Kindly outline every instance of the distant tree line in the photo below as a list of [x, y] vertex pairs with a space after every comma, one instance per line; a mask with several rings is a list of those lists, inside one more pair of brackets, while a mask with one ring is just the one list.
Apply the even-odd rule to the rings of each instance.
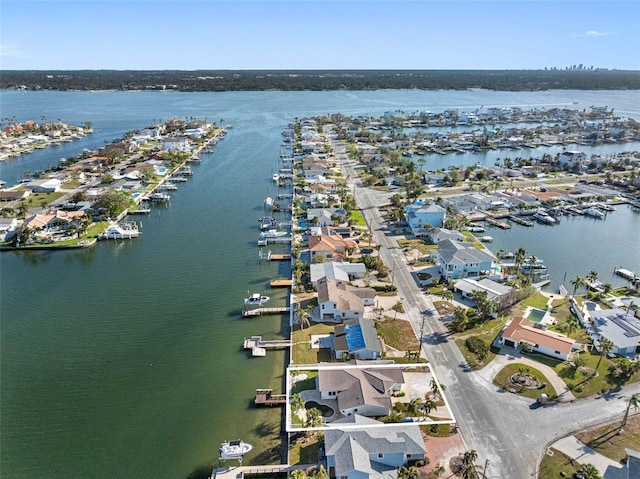
[[256, 91], [269, 90], [292, 91], [407, 89], [432, 90], [462, 90], [474, 88], [502, 91], [532, 91], [558, 89], [597, 90], [640, 89], [640, 71], [593, 69], [571, 69], [567, 70], [327, 70], [244, 70], [240, 71], [214, 70], [181, 71], [177, 70], [154, 71], [87, 70], [77, 71], [4, 70], [0, 78], [0, 89], [54, 90], [164, 90], [195, 91]]

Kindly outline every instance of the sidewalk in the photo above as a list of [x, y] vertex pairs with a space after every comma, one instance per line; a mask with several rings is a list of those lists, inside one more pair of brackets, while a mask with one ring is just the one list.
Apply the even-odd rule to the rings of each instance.
[[574, 460], [580, 464], [585, 464], [589, 463], [595, 466], [603, 479], [627, 479], [626, 468], [621, 464], [598, 453], [578, 440], [575, 436], [568, 436], [553, 443], [550, 447], [556, 449]]

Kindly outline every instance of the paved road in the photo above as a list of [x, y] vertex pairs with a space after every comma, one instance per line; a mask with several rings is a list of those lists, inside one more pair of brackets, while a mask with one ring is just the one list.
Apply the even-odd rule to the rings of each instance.
[[441, 381], [447, 386], [446, 393], [467, 449], [475, 449], [478, 453], [478, 464], [482, 465], [488, 459], [487, 478], [518, 479], [537, 477], [538, 460], [549, 443], [574, 431], [621, 416], [626, 405], [621, 396], [640, 392], [640, 384], [627, 388], [624, 392], [558, 405], [535, 408], [530, 399], [499, 391], [497, 387], [469, 368], [465, 358], [452, 340], [447, 340], [448, 332], [432, 303], [418, 286], [395, 239], [389, 234], [377, 207], [388, 203], [389, 194], [361, 186], [353, 163], [346, 156], [344, 146], [332, 139], [332, 145], [372, 234], [379, 245], [381, 257], [392, 272], [394, 281], [417, 336], [422, 332], [424, 351]]

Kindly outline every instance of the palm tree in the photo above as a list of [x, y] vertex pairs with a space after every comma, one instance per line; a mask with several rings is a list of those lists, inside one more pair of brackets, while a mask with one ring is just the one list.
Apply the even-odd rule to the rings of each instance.
[[419, 407], [421, 403], [421, 398], [417, 397], [413, 399], [408, 403], [408, 411], [411, 415], [412, 416], [417, 416]]
[[590, 284], [596, 281], [598, 277], [598, 273], [597, 272], [592, 270], [587, 275], [585, 279]]
[[307, 414], [306, 427], [318, 427], [322, 425], [322, 414], [320, 410], [316, 408], [311, 409], [307, 410]]
[[523, 264], [526, 258], [526, 252], [524, 248], [519, 248], [516, 253], [515, 256], [515, 264], [517, 269]]
[[611, 352], [615, 346], [613, 342], [606, 338], [602, 338], [599, 340], [600, 350], [600, 356], [594, 372], [594, 376], [596, 374], [602, 360], [602, 358]]
[[580, 287], [585, 285], [586, 283], [584, 278], [580, 276], [575, 276], [577, 277], [570, 282], [574, 287], [573, 291], [572, 296], [575, 297], [576, 292]]
[[468, 465], [463, 471], [462, 475], [463, 479], [474, 479], [478, 478], [476, 473], [475, 468], [473, 465]]
[[437, 402], [431, 399], [427, 399], [421, 404], [421, 408], [423, 411], [423, 416], [427, 416], [430, 412], [436, 409], [437, 409]]
[[448, 289], [443, 289], [443, 290], [440, 294], [440, 295], [444, 301], [450, 301], [453, 299], [453, 295], [454, 296], [452, 291]]
[[626, 425], [631, 407], [633, 407], [636, 411], [640, 406], [640, 393], [636, 393], [626, 398], [627, 405], [623, 419], [618, 430], [619, 434], [622, 430], [622, 428]]
[[451, 324], [456, 331], [460, 332], [465, 330], [467, 325], [468, 325], [469, 319], [467, 315], [467, 309], [459, 306], [454, 308], [454, 320]]
[[304, 401], [299, 393], [294, 393], [291, 397], [291, 407], [294, 413], [294, 414], [299, 410], [303, 408], [305, 404]]
[[579, 323], [578, 318], [574, 316], [570, 316], [565, 324], [565, 326], [569, 336], [579, 327]]
[[474, 449], [470, 449], [472, 450], [466, 451], [463, 455], [463, 459], [462, 461], [464, 466], [472, 465], [474, 464], [478, 457], [477, 451]]
[[589, 463], [582, 465], [579, 472], [584, 479], [601, 479], [601, 477], [598, 471], [595, 466]]

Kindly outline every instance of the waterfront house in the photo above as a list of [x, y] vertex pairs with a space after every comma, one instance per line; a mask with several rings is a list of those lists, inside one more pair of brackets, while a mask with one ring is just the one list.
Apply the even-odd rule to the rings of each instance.
[[438, 248], [435, 253], [439, 267], [439, 272], [445, 279], [449, 280], [470, 277], [488, 276], [489, 277], [498, 276], [500, 272], [497, 258], [487, 248], [477, 249], [473, 243], [453, 241], [449, 238], [438, 242]]
[[19, 222], [16, 218], [0, 218], [0, 242], [5, 242], [9, 240], [15, 233], [18, 228]]
[[317, 389], [321, 392], [321, 399], [332, 399], [337, 400], [339, 412], [344, 416], [351, 416], [355, 414], [371, 417], [387, 416], [393, 407], [393, 394], [400, 391], [405, 379], [401, 368], [377, 368], [347, 367], [343, 369], [320, 369], [317, 378]]
[[360, 318], [358, 319], [346, 321], [342, 324], [336, 325], [334, 329], [334, 349], [336, 359], [376, 360], [381, 358], [382, 349], [382, 345], [373, 321], [367, 318]]
[[338, 235], [318, 235], [309, 237], [308, 244], [311, 262], [319, 262], [327, 260], [342, 259], [348, 256], [349, 252], [358, 250], [358, 246], [354, 239], [346, 239]]
[[61, 180], [54, 178], [50, 178], [48, 179], [44, 179], [34, 180], [27, 183], [26, 187], [30, 189], [35, 193], [41, 193], [58, 192], [62, 184]]
[[310, 278], [311, 284], [315, 287], [320, 279], [325, 278], [331, 279], [344, 282], [347, 282], [364, 277], [366, 273], [366, 266], [362, 263], [340, 262], [332, 262], [314, 263], [310, 265]]
[[479, 281], [471, 278], [462, 278], [454, 282], [454, 291], [459, 293], [466, 298], [471, 298], [474, 291], [482, 291], [487, 293], [487, 300], [496, 304], [498, 310], [502, 310], [515, 302], [514, 294], [514, 288], [494, 281], [487, 278], [481, 278]]
[[432, 244], [437, 244], [444, 240], [449, 239], [453, 241], [464, 242], [467, 238], [463, 234], [456, 230], [452, 230], [443, 228], [438, 228], [429, 232], [428, 237]]
[[362, 318], [364, 315], [364, 307], [374, 305], [376, 292], [373, 288], [360, 288], [351, 286], [342, 281], [331, 279], [325, 277], [317, 281], [318, 303], [320, 322], [340, 322], [344, 320]]
[[498, 341], [500, 344], [517, 349], [520, 347], [528, 347], [533, 351], [557, 359], [564, 361], [569, 359], [574, 348], [575, 341], [569, 337], [533, 326], [526, 318], [514, 318], [503, 331]]
[[579, 151], [572, 151], [568, 150], [559, 155], [559, 163], [564, 166], [571, 168], [576, 165], [580, 165], [584, 163], [586, 159], [586, 153]]
[[334, 221], [334, 217], [339, 222], [345, 221], [347, 213], [343, 208], [309, 208], [307, 211], [307, 220], [314, 223], [319, 226], [333, 225]]
[[446, 210], [441, 206], [434, 204], [415, 204], [407, 207], [405, 216], [408, 224], [414, 236], [418, 237], [427, 235], [430, 228], [436, 228], [441, 226], [445, 220], [446, 216]]
[[162, 140], [162, 149], [165, 151], [171, 151], [175, 150], [185, 152], [190, 151], [190, 148], [188, 139], [184, 137], [167, 137]]
[[425, 459], [427, 452], [419, 426], [415, 425], [387, 425], [381, 428], [382, 422], [356, 414], [333, 422], [338, 428], [340, 424], [361, 426], [357, 428], [341, 429], [328, 428], [324, 433], [327, 464], [327, 472], [330, 478], [349, 479], [371, 479], [376, 478], [397, 479], [397, 469], [402, 466], [406, 466], [411, 462]]
[[613, 308], [615, 309], [589, 311], [593, 331], [592, 336], [595, 342], [597, 350], [599, 347], [599, 342], [603, 337], [609, 340], [615, 345], [610, 353], [631, 358], [636, 358], [640, 353], [640, 320], [635, 317], [632, 312], [621, 308]]

